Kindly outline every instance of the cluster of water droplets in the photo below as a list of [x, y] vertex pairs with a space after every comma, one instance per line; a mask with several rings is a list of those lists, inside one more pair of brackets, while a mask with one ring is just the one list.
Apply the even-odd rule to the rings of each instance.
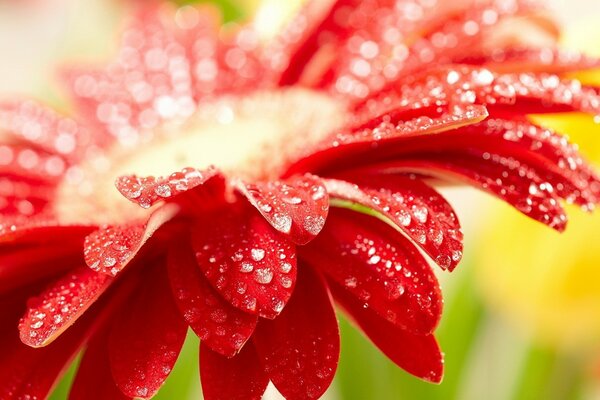
[[548, 129], [539, 127], [527, 122], [510, 121], [493, 119], [485, 122], [479, 133], [488, 136], [497, 137], [542, 156], [551, 164], [545, 166], [545, 168], [554, 172], [540, 178], [550, 180], [560, 197], [564, 198], [569, 202], [574, 202], [588, 209], [592, 209], [600, 197], [600, 184], [596, 174], [581, 156], [576, 145], [570, 143], [567, 137], [556, 133]]
[[239, 183], [238, 186], [251, 202], [265, 218], [276, 230], [285, 234], [290, 234], [291, 238], [298, 243], [305, 243], [320, 232], [324, 225], [329, 206], [328, 195], [322, 182], [316, 177], [308, 175], [293, 178], [287, 181], [274, 181], [265, 183], [245, 184]]
[[[241, 226], [236, 233], [228, 232], [212, 233], [220, 236], [216, 238], [208, 238], [209, 233], [204, 232], [195, 236], [195, 246], [197, 262], [211, 283], [232, 305], [245, 311], [272, 318], [282, 311], [293, 289], [296, 273], [296, 258], [293, 246], [275, 233], [254, 231], [247, 226]], [[271, 227], [262, 227], [268, 231]]]
[[140, 177], [133, 175], [119, 177], [115, 184], [118, 190], [128, 199], [138, 204], [143, 208], [148, 208], [158, 201], [167, 199], [194, 188], [201, 185], [217, 173], [213, 168], [203, 171], [192, 168], [185, 168], [181, 171], [172, 173], [169, 177]]
[[[491, 29], [502, 19], [526, 11], [529, 7], [525, 1], [506, 0], [502, 1], [479, 1], [467, 10], [461, 9], [461, 4], [440, 4], [436, 1], [423, 2], [419, 1], [397, 2], [394, 6], [377, 1], [361, 2], [357, 7], [350, 9], [343, 7], [333, 11], [330, 32], [325, 31], [321, 35], [324, 41], [333, 41], [337, 39], [336, 33], [347, 31], [352, 33], [339, 44], [345, 50], [336, 56], [335, 63], [330, 66], [333, 76], [332, 89], [341, 94], [361, 99], [365, 98], [401, 77], [433, 63], [447, 63], [462, 57], [466, 48], [472, 48], [494, 29]], [[453, 14], [454, 18], [447, 18], [443, 24], [436, 23], [440, 17]], [[426, 32], [426, 35], [415, 37], [415, 32]], [[461, 11], [459, 17], [454, 13]]]
[[327, 180], [327, 187], [331, 196], [359, 203], [379, 212], [392, 221], [395, 227], [405, 234], [418, 246], [431, 256], [438, 265], [445, 269], [451, 269], [455, 267], [462, 257], [462, 232], [457, 218], [452, 209], [441, 196], [417, 180], [403, 177], [395, 177], [389, 176], [389, 187], [394, 189], [373, 189], [366, 185], [356, 185], [341, 181]]
[[71, 321], [77, 318], [93, 302], [106, 286], [110, 278], [102, 274], [97, 274], [88, 270], [83, 270], [64, 277], [39, 296], [31, 301], [27, 312], [20, 322], [19, 327], [21, 338], [24, 343], [34, 347], [42, 346], [69, 326]]
[[141, 243], [145, 230], [143, 225], [128, 225], [124, 226], [110, 226], [102, 228], [92, 233], [85, 238], [84, 249], [84, 256], [87, 264], [92, 270], [113, 276], [116, 276], [127, 263], [135, 253]]
[[[369, 308], [391, 323], [413, 331], [427, 331], [433, 328], [441, 311], [440, 306], [441, 298], [438, 285], [430, 266], [410, 243], [380, 221], [375, 220], [371, 221], [369, 230], [361, 226], [373, 217], [361, 216], [356, 221], [344, 220], [335, 220], [336, 230], [346, 229], [347, 233], [330, 231], [323, 234], [337, 237], [329, 244], [330, 250], [337, 252], [321, 268], [339, 284], [355, 296], [363, 308]], [[350, 218], [347, 213], [343, 218]], [[315, 256], [308, 254], [309, 259]], [[327, 253], [323, 249], [318, 252]]]

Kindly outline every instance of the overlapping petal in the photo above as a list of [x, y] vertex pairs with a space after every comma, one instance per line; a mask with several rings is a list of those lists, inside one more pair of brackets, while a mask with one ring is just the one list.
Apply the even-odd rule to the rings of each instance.
[[115, 277], [137, 254], [144, 245], [159, 229], [176, 215], [179, 210], [178, 206], [174, 204], [168, 204], [157, 209], [145, 224], [134, 224], [119, 226], [106, 226], [93, 232], [85, 238], [84, 253], [86, 263], [92, 270]]
[[415, 335], [407, 332], [390, 323], [368, 309], [363, 307], [360, 302], [333, 282], [330, 287], [336, 300], [347, 312], [369, 338], [389, 359], [408, 372], [427, 381], [438, 383], [443, 379], [443, 355], [433, 335]]
[[[533, 169], [515, 159], [492, 154], [480, 155], [458, 154], [447, 153], [443, 155], [437, 154], [413, 160], [408, 159], [393, 163], [390, 167], [397, 171], [409, 171], [415, 173], [422, 173], [451, 181], [460, 180], [489, 192], [509, 203], [522, 213], [559, 231], [565, 230], [567, 219], [566, 214], [560, 203], [560, 199], [555, 193], [554, 184], [541, 178]], [[557, 183], [557, 188], [565, 185], [562, 183]]]
[[106, 329], [98, 333], [88, 344], [78, 368], [77, 373], [69, 393], [69, 400], [125, 400], [133, 398], [124, 395], [115, 384], [110, 367], [108, 351], [108, 333]]
[[302, 264], [299, 273], [298, 283], [290, 302], [280, 316], [271, 321], [261, 320], [254, 336], [254, 342], [260, 360], [269, 378], [286, 399], [317, 399], [324, 393], [333, 379], [339, 357], [339, 335], [337, 322], [328, 290], [323, 279], [307, 266]]
[[234, 306], [242, 310], [268, 318], [273, 318], [281, 312], [292, 294], [296, 278], [296, 257], [294, 244], [274, 229], [254, 208], [247, 204], [242, 204], [238, 207], [232, 206], [220, 212], [203, 215], [193, 227], [192, 242], [198, 264], [208, 280], [217, 291]]
[[186, 336], [187, 325], [181, 316], [172, 296], [165, 265], [153, 263], [146, 272], [146, 278], [126, 306], [121, 308], [115, 318], [110, 334], [108, 348], [111, 370], [117, 386], [127, 397], [150, 398], [156, 393], [170, 373], [176, 361]]
[[316, 177], [307, 174], [303, 176], [296, 176], [283, 181], [274, 181], [263, 183], [247, 184], [240, 182], [236, 182], [236, 188], [245, 195], [250, 202], [277, 231], [287, 235], [297, 244], [305, 244], [317, 235], [323, 227], [327, 216], [329, 205], [327, 192], [322, 182]]
[[29, 301], [27, 312], [20, 322], [19, 327], [21, 341], [30, 347], [40, 347], [48, 345], [77, 320], [98, 298], [110, 285], [112, 280], [109, 276], [95, 272], [85, 267], [81, 267], [68, 274], [45, 291], [39, 296]]
[[431, 268], [411, 242], [390, 226], [374, 217], [353, 211], [336, 208], [332, 210], [325, 229], [321, 235], [307, 246], [302, 255], [311, 265], [323, 271], [328, 277], [346, 290], [362, 304], [392, 324], [414, 333], [425, 334], [432, 332], [438, 324], [442, 310], [442, 299], [439, 285]]
[[443, 269], [454, 269], [462, 257], [462, 231], [457, 217], [452, 208], [441, 195], [417, 178], [391, 174], [370, 174], [364, 171], [346, 176], [357, 184], [331, 179], [326, 180], [326, 186], [332, 197], [357, 203], [376, 211], [386, 217], [417, 246], [421, 248]]
[[211, 286], [196, 263], [196, 259], [190, 245], [176, 244], [170, 249], [168, 264], [169, 277], [175, 300], [185, 320], [199, 337], [205, 347], [209, 348], [213, 351], [227, 357], [231, 357], [237, 354], [253, 333], [257, 322], [257, 316], [249, 314], [234, 307], [222, 298]]
[[120, 193], [128, 199], [144, 208], [149, 208], [157, 202], [171, 198], [202, 185], [209, 180], [216, 177], [222, 178], [217, 170], [212, 168], [202, 171], [192, 168], [185, 168], [180, 172], [174, 172], [168, 177], [140, 177], [133, 175], [123, 176], [118, 179], [115, 184]]
[[259, 361], [254, 345], [250, 342], [245, 345], [239, 354], [232, 358], [227, 358], [213, 351], [202, 341], [200, 347], [200, 373], [203, 395], [206, 400], [230, 399], [235, 400], [260, 400], [268, 384], [269, 379]]

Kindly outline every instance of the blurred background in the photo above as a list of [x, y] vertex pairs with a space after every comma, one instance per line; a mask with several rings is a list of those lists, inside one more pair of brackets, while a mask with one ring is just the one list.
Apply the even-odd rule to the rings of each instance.
[[[577, 209], [569, 209], [570, 225], [565, 234], [559, 234], [523, 217], [515, 211], [474, 190], [450, 189], [444, 192], [455, 206], [465, 228], [465, 259], [453, 274], [440, 273], [445, 300], [445, 313], [437, 334], [446, 356], [446, 373], [442, 385], [427, 384], [402, 372], [376, 350], [340, 316], [342, 329], [342, 353], [340, 365], [334, 384], [324, 398], [328, 400], [348, 399], [523, 400], [537, 399], [560, 400], [566, 399], [587, 400], [600, 399], [600, 213], [588, 215]], [[99, 62], [109, 57], [116, 43], [116, 37], [133, 0], [0, 0], [0, 98], [32, 96], [61, 107], [64, 103], [55, 73], [57, 67], [70, 62]], [[600, 0], [554, 0], [556, 14], [564, 29], [563, 44], [600, 57]], [[214, 0], [201, 3], [212, 3], [221, 10], [227, 23], [234, 23], [257, 17], [265, 35], [272, 33], [299, 4], [301, 0]], [[202, 396], [198, 376], [198, 339], [191, 333], [175, 369], [157, 399], [198, 399]], [[566, 133], [583, 148], [585, 154], [600, 167], [600, 127], [589, 117], [579, 114], [532, 116], [537, 122]], [[52, 399], [65, 399], [73, 368], [55, 390]], [[600, 72], [580, 75], [583, 80], [600, 82]], [[266, 399], [279, 399], [279, 395], [271, 387]], [[196, 2], [179, 0], [179, 6]]]

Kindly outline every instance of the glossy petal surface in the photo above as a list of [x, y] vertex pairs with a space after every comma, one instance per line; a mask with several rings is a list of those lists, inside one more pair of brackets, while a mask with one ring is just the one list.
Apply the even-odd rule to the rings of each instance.
[[283, 310], [293, 290], [296, 277], [296, 263], [295, 246], [287, 238], [280, 234], [250, 205], [243, 205], [239, 208], [232, 207], [220, 213], [208, 213], [194, 225], [192, 239], [198, 265], [214, 288], [228, 301], [237, 308], [267, 318], [274, 318]]
[[174, 245], [170, 251], [168, 263], [169, 276], [175, 300], [185, 320], [199, 337], [203, 345], [224, 356], [229, 357], [236, 355], [253, 333], [257, 322], [257, 316], [246, 313], [234, 307], [222, 298], [208, 282], [197, 264], [193, 251], [190, 245]]
[[131, 397], [125, 396], [117, 387], [112, 376], [108, 353], [108, 349], [107, 332], [99, 332], [88, 344], [78, 368], [77, 373], [69, 393], [69, 400], [122, 400], [131, 399]]
[[326, 227], [321, 235], [307, 246], [301, 255], [313, 266], [319, 269], [353, 296], [365, 307], [378, 314], [392, 324], [415, 333], [426, 334], [434, 330], [440, 318], [442, 310], [442, 299], [439, 286], [431, 268], [412, 244], [392, 227], [374, 217], [348, 210], [334, 208], [331, 212]]
[[180, 315], [171, 293], [165, 268], [155, 264], [151, 268], [143, 285], [135, 294], [127, 306], [121, 309], [114, 322], [110, 335], [108, 348], [112, 373], [117, 385], [122, 392], [129, 397], [150, 398], [156, 393], [173, 368], [185, 339], [187, 325]]
[[[74, 326], [49, 346], [39, 349], [34, 349], [21, 343], [16, 329], [5, 330], [0, 336], [2, 360], [0, 364], [0, 399], [25, 399], [46, 398], [62, 372], [75, 357], [88, 336], [92, 321], [98, 314], [92, 314], [89, 318]], [[12, 321], [13, 327], [16, 321]]]
[[269, 380], [260, 363], [253, 344], [248, 342], [238, 355], [232, 358], [227, 358], [211, 350], [205, 343], [201, 341], [200, 350], [200, 373], [203, 395], [206, 400], [218, 400], [222, 399], [241, 400], [257, 400], [261, 399]]
[[454, 269], [462, 257], [462, 233], [458, 219], [451, 207], [440, 194], [419, 180], [397, 175], [369, 175], [363, 172], [355, 174], [356, 178], [347, 176], [355, 181], [357, 185], [338, 180], [326, 180], [326, 186], [332, 198], [347, 200], [360, 204], [377, 211], [386, 217], [416, 245], [421, 248], [443, 269]]
[[345, 309], [371, 341], [391, 360], [406, 371], [424, 380], [437, 383], [441, 382], [443, 374], [443, 356], [433, 335], [417, 335], [411, 334], [386, 321], [368, 309], [363, 307], [357, 300], [333, 283], [331, 289], [337, 302]]
[[[514, 159], [492, 154], [480, 157], [449, 153], [444, 155], [433, 155], [427, 159], [417, 160], [404, 160], [394, 164], [395, 168], [428, 174], [450, 180], [461, 180], [491, 193], [509, 203], [522, 213], [559, 231], [563, 231], [566, 227], [567, 217], [556, 194], [553, 184], [544, 180], [532, 169]], [[564, 184], [558, 183], [559, 187]]]
[[296, 244], [305, 244], [317, 235], [324, 226], [329, 206], [328, 197], [326, 190], [322, 182], [316, 177], [309, 175], [292, 177], [287, 180], [253, 184], [246, 184], [239, 182], [236, 187], [240, 190], [265, 218], [276, 230], [289, 236]]
[[155, 234], [158, 229], [175, 216], [179, 209], [176, 205], [170, 204], [157, 209], [151, 216], [146, 224], [136, 224], [121, 226], [106, 226], [92, 233], [86, 237], [84, 247], [84, 254], [86, 263], [92, 270], [115, 277], [135, 256], [148, 240]]
[[192, 168], [185, 168], [180, 172], [176, 172], [167, 177], [160, 177], [156, 178], [152, 176], [146, 177], [139, 177], [135, 175], [122, 176], [116, 181], [115, 185], [122, 195], [131, 201], [136, 203], [143, 208], [149, 208], [157, 202], [171, 198], [203, 184], [219, 173], [214, 169], [210, 169], [202, 171]]
[[27, 312], [19, 324], [20, 337], [23, 343], [32, 347], [40, 347], [48, 345], [77, 320], [98, 298], [111, 284], [112, 278], [92, 271], [84, 266], [67, 275], [37, 297], [29, 301]]
[[260, 359], [270, 379], [286, 399], [318, 399], [330, 385], [336, 370], [339, 356], [339, 335], [337, 322], [328, 291], [323, 280], [306, 265], [301, 265], [297, 287], [289, 304], [279, 317], [271, 321], [261, 320], [257, 328], [254, 340]]

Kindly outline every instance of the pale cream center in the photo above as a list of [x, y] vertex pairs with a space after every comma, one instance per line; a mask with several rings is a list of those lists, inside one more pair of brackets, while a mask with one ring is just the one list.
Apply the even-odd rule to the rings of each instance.
[[140, 176], [167, 176], [186, 167], [202, 169], [213, 165], [230, 177], [237, 177], [250, 181], [276, 179], [304, 151], [341, 126], [346, 119], [346, 111], [343, 105], [323, 94], [303, 89], [287, 89], [270, 92], [260, 92], [238, 97], [227, 97], [209, 104], [201, 104], [197, 112], [184, 123], [173, 126], [163, 125], [146, 136], [152, 138], [134, 146], [116, 145], [96, 158], [88, 160], [72, 170], [59, 189], [55, 209], [62, 221], [122, 222], [146, 213], [120, 195], [113, 184], [119, 176], [133, 174]]

